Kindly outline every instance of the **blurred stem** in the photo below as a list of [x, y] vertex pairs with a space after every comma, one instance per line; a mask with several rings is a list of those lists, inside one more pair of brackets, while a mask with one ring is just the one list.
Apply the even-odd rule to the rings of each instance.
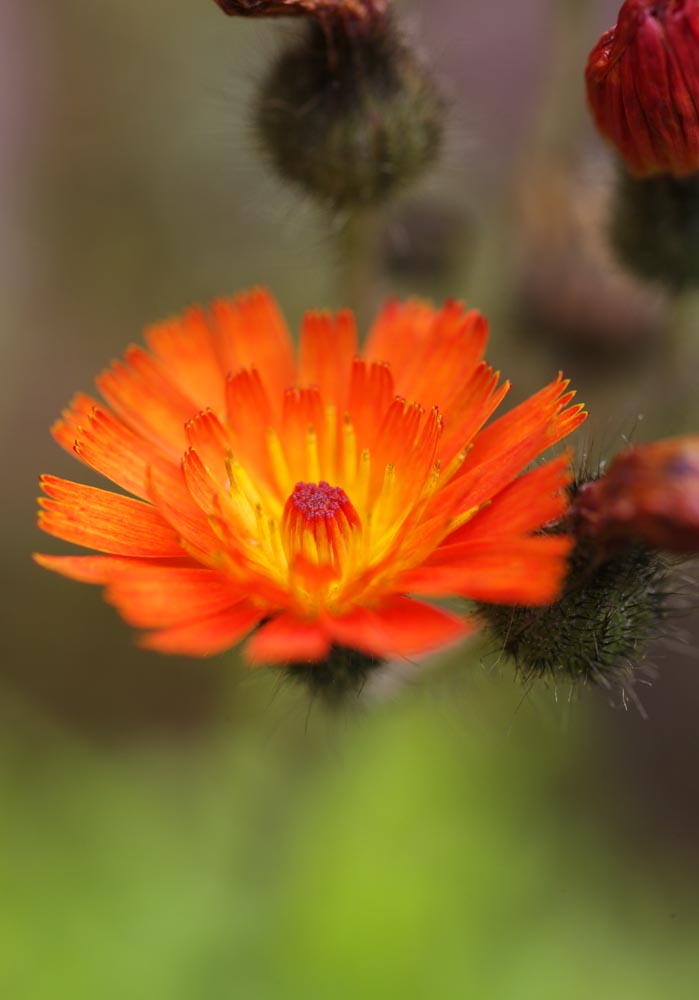
[[699, 363], [699, 290], [684, 291], [676, 297], [667, 352], [668, 378], [663, 382], [670, 388], [671, 398], [662, 401], [669, 433], [676, 434], [695, 427], [699, 421], [699, 399], [697, 395], [696, 374]]
[[550, 21], [551, 42], [549, 48], [551, 59], [545, 91], [547, 97], [543, 103], [539, 121], [533, 137], [534, 146], [548, 156], [566, 160], [576, 160], [579, 152], [581, 125], [586, 116], [584, 94], [583, 71], [588, 52], [601, 32], [603, 26], [596, 28], [594, 5], [576, 0], [554, 0]]
[[340, 258], [338, 298], [341, 303], [354, 310], [360, 332], [366, 330], [374, 311], [379, 291], [379, 243], [380, 237], [379, 216], [377, 212], [366, 209], [353, 212], [346, 217], [339, 231], [339, 242]]
[[687, 291], [677, 295], [672, 306], [667, 344], [660, 366], [652, 375], [651, 395], [654, 399], [653, 409], [658, 415], [659, 430], [662, 434], [670, 436], [687, 433], [699, 426], [699, 395], [697, 391], [696, 373], [699, 362], [699, 291]]

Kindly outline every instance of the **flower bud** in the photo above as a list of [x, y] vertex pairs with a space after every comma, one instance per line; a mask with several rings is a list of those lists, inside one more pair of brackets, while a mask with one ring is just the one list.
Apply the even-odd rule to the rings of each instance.
[[389, 0], [215, 0], [218, 6], [228, 15], [256, 17], [299, 16], [313, 16], [321, 20], [325, 18], [338, 18], [357, 27], [368, 25], [384, 15], [389, 5]]
[[[547, 607], [533, 607], [478, 604], [478, 613], [485, 627], [527, 683], [539, 679], [554, 683], [580, 684], [620, 691], [625, 702], [639, 676], [650, 673], [645, 662], [647, 644], [662, 633], [664, 619], [670, 615], [669, 585], [670, 565], [660, 552], [649, 545], [651, 532], [628, 532], [611, 546], [605, 531], [610, 529], [614, 515], [608, 511], [609, 525], [601, 511], [607, 478], [618, 482], [615, 459], [609, 474], [590, 482], [571, 486], [572, 504], [565, 522], [548, 527], [548, 532], [572, 531], [575, 541], [561, 598]], [[656, 460], [676, 488], [685, 474], [680, 465], [673, 474], [669, 461]], [[669, 540], [672, 536], [666, 523], [663, 535], [658, 527], [654, 537]], [[633, 496], [644, 496], [639, 481]], [[650, 519], [639, 516], [637, 521], [647, 527]], [[686, 474], [699, 476], [699, 466]], [[676, 539], [681, 529], [679, 523], [675, 525]]]
[[436, 158], [442, 138], [443, 101], [428, 71], [402, 40], [388, 17], [349, 22], [338, 15], [310, 21], [303, 37], [281, 52], [260, 88], [254, 117], [263, 147], [280, 176], [333, 208], [353, 208], [376, 204], [419, 177]]
[[688, 435], [631, 448], [617, 455], [605, 474], [581, 487], [575, 499], [573, 513], [578, 519], [578, 531], [601, 547], [636, 542], [655, 548], [686, 555], [699, 553], [699, 435]]
[[596, 564], [595, 547], [580, 542], [572, 554], [565, 590], [560, 600], [546, 608], [483, 605], [478, 609], [484, 625], [503, 651], [513, 660], [518, 673], [526, 682], [541, 679], [554, 683], [580, 684], [629, 693], [643, 667], [647, 643], [658, 635], [667, 610], [666, 565], [657, 553], [639, 546], [628, 547], [600, 565]]
[[681, 179], [699, 170], [699, 7], [696, 0], [627, 0], [621, 7], [617, 25], [602, 36], [590, 55], [586, 70], [588, 102], [599, 131], [619, 152], [630, 172], [639, 178], [665, 173]]

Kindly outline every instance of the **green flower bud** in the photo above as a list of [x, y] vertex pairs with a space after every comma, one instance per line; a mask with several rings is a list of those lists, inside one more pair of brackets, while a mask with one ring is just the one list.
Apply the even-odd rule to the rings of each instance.
[[675, 292], [699, 284], [699, 173], [680, 178], [665, 174], [641, 178], [633, 176], [621, 168], [615, 195], [611, 228], [612, 243], [621, 262], [632, 272], [644, 279], [657, 281]]
[[444, 104], [431, 75], [395, 31], [390, 19], [381, 17], [369, 31], [348, 31], [342, 22], [309, 23], [302, 38], [281, 52], [260, 89], [254, 118], [264, 148], [280, 176], [335, 209], [361, 207], [378, 203], [419, 177], [436, 159], [442, 140]]
[[[648, 672], [645, 662], [647, 644], [662, 633], [662, 623], [669, 613], [669, 563], [659, 551], [634, 541], [610, 548], [577, 525], [574, 499], [571, 518], [577, 541], [569, 558], [569, 569], [561, 598], [547, 607], [532, 607], [479, 604], [478, 613], [486, 629], [514, 663], [517, 671], [526, 682], [541, 679], [554, 683], [582, 684], [621, 692], [624, 699], [631, 693], [638, 677]], [[572, 525], [561, 525], [552, 530], [564, 530]], [[574, 496], [580, 488], [578, 484], [571, 489]]]

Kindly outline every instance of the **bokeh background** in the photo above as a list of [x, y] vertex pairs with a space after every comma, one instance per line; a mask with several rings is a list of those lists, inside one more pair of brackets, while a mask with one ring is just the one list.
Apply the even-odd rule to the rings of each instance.
[[90, 391], [93, 377], [151, 322], [188, 305], [258, 283], [270, 285], [295, 325], [306, 307], [354, 305], [364, 322], [387, 293], [465, 297], [492, 319], [491, 359], [515, 380], [515, 400], [545, 382], [561, 367], [570, 373], [593, 414], [577, 445], [596, 460], [635, 440], [696, 429], [697, 307], [691, 297], [676, 303], [624, 276], [604, 245], [604, 218], [614, 167], [587, 122], [581, 77], [587, 50], [616, 17], [615, 0], [423, 0], [396, 4], [449, 98], [449, 128], [444, 156], [434, 173], [375, 218], [360, 279], [343, 258], [342, 225], [269, 175], [259, 151], [250, 112], [255, 84], [291, 31], [285, 24], [226, 19], [210, 0], [42, 0], [32, 4], [0, 0], [0, 299], [3, 570], [0, 640], [0, 995], [11, 1000], [207, 1000], [279, 997], [680, 998], [696, 996], [699, 968], [697, 716], [699, 701], [691, 566], [678, 584], [690, 607], [673, 635], [649, 651], [657, 682], [640, 690], [643, 712], [600, 693], [522, 687], [494, 650], [477, 643], [427, 670], [399, 669], [359, 704], [331, 713], [271, 672], [245, 672], [233, 654], [198, 663], [142, 653], [97, 591], [42, 572], [29, 561], [32, 549], [61, 550], [34, 529], [36, 478], [41, 471], [85, 479], [86, 472], [55, 446], [47, 429], [76, 389]]

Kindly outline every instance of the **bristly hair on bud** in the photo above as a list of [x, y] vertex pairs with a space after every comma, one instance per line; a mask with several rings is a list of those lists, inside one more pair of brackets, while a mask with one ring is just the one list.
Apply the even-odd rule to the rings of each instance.
[[282, 50], [259, 88], [254, 119], [263, 149], [280, 176], [333, 209], [363, 208], [382, 201], [420, 177], [438, 156], [443, 132], [444, 102], [429, 71], [402, 38], [387, 11], [361, 20], [348, 20], [344, 4], [336, 4], [337, 13], [323, 12], [323, 17], [310, 19], [301, 38]]
[[479, 603], [478, 611], [485, 628], [513, 662], [519, 675], [528, 683], [541, 679], [554, 685], [593, 686], [619, 693], [624, 704], [631, 698], [641, 708], [634, 688], [638, 680], [654, 674], [646, 661], [648, 643], [663, 635], [663, 623], [670, 613], [670, 584], [671, 564], [661, 552], [630, 536], [609, 547], [607, 539], [594, 535], [577, 505], [587, 489], [605, 481], [605, 475], [589, 480], [586, 474], [571, 485], [571, 510], [563, 523], [548, 528], [550, 532], [572, 531], [576, 543], [570, 554], [567, 576], [562, 595], [556, 602], [546, 607], [507, 606]]

